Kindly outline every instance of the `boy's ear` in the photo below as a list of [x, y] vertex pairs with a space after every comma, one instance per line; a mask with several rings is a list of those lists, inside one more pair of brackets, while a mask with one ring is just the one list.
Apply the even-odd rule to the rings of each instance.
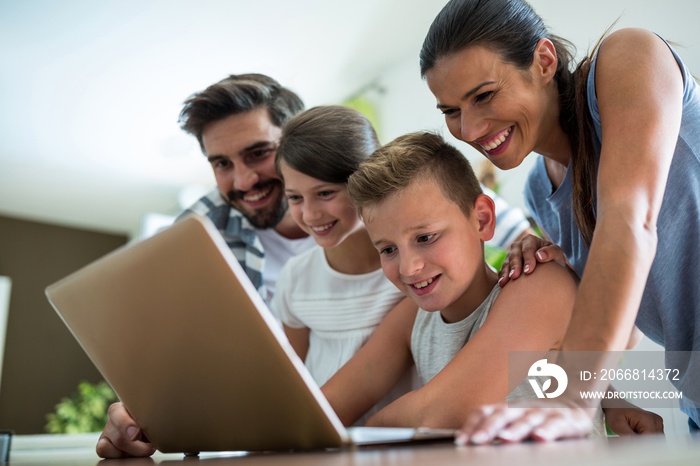
[[479, 224], [479, 236], [482, 241], [488, 241], [493, 237], [495, 230], [496, 223], [495, 206], [494, 202], [489, 196], [482, 194], [476, 198], [474, 205], [473, 213]]

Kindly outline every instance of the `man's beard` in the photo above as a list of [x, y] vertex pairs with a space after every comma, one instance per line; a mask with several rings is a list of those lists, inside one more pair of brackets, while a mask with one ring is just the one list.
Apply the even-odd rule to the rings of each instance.
[[270, 180], [255, 185], [250, 189], [260, 191], [270, 187], [274, 190], [279, 187], [276, 191], [278, 198], [276, 203], [267, 206], [263, 209], [259, 209], [252, 211], [242, 206], [242, 199], [246, 192], [240, 191], [230, 191], [226, 194], [230, 204], [240, 212], [250, 223], [255, 229], [264, 229], [273, 228], [278, 225], [283, 218], [287, 211], [288, 207], [287, 199], [283, 194], [283, 183], [279, 180]]

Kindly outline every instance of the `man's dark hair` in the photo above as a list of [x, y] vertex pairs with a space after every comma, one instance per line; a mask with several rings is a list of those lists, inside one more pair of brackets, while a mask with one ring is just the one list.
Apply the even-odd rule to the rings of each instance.
[[180, 113], [179, 122], [183, 130], [195, 136], [204, 152], [202, 137], [204, 127], [210, 123], [237, 114], [264, 107], [268, 109], [271, 121], [276, 126], [281, 128], [285, 122], [304, 108], [302, 100], [292, 91], [282, 86], [275, 80], [263, 74], [241, 74], [230, 76], [189, 97], [184, 103], [184, 107]]

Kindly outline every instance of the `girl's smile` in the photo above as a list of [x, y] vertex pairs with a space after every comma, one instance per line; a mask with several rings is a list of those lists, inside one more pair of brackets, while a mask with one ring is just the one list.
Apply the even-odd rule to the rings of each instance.
[[336, 221], [331, 222], [315, 226], [309, 225], [309, 227], [314, 235], [323, 236], [331, 233], [333, 228], [337, 223]]
[[348, 198], [345, 184], [325, 182], [295, 170], [283, 162], [280, 167], [285, 183], [285, 193], [287, 197], [292, 217], [301, 228], [313, 237], [318, 245], [325, 248], [331, 248], [338, 247], [351, 235], [364, 227], [354, 206]]

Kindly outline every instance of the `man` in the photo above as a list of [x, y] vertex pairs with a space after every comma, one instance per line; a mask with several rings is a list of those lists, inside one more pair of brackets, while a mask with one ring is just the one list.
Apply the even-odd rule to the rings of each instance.
[[[273, 293], [279, 270], [289, 258], [310, 248], [315, 243], [294, 222], [288, 212], [282, 183], [274, 168], [274, 160], [283, 124], [290, 118], [303, 109], [303, 103], [297, 95], [270, 77], [260, 74], [232, 75], [194, 95], [186, 101], [180, 117], [183, 130], [195, 136], [213, 169], [218, 189], [208, 194], [184, 212], [181, 217], [191, 212], [208, 216], [215, 224], [254, 284], [268, 303]], [[525, 232], [532, 232], [522, 212], [507, 205], [505, 201], [488, 192], [495, 200], [501, 227], [496, 233], [495, 246], [504, 248]]]
[[279, 270], [289, 258], [310, 248], [315, 244], [296, 224], [288, 212], [282, 181], [277, 174], [274, 161], [282, 126], [288, 119], [303, 109], [303, 103], [299, 97], [273, 79], [261, 74], [244, 74], [230, 76], [189, 98], [179, 116], [183, 130], [195, 136], [214, 173], [218, 189], [208, 194], [184, 212], [182, 216], [192, 212], [209, 217], [219, 230], [252, 281], [267, 302], [271, 298]]

